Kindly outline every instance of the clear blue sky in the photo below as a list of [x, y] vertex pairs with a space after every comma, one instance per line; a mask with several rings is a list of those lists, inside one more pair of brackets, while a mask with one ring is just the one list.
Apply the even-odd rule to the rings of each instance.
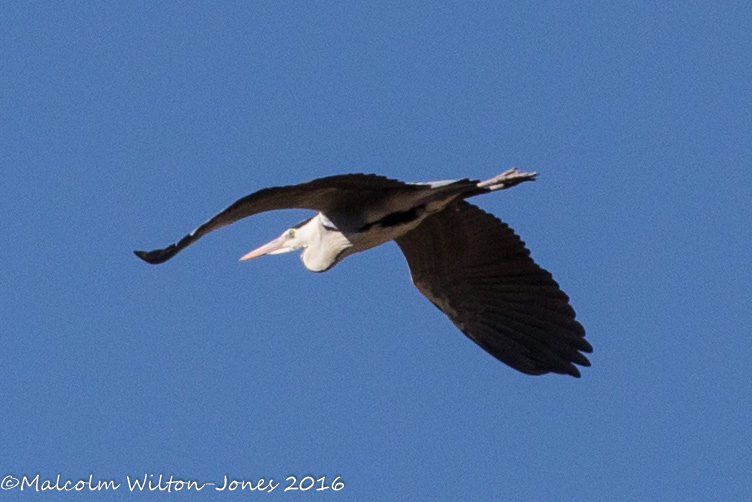
[[[237, 496], [287, 500], [749, 500], [752, 495], [752, 316], [751, 307], [752, 9], [747, 2], [527, 2], [459, 2], [455, 3], [365, 2], [240, 2], [4, 3], [0, 10], [1, 259], [0, 476], [113, 480], [123, 485], [116, 494], [45, 494], [44, 500], [127, 500], [126, 476], [150, 474], [222, 484], [223, 477], [282, 482], [271, 494], [151, 493], [153, 500], [238, 500]], [[162, 266], [146, 265], [131, 250], [166, 246], [239, 197], [266, 186], [295, 183], [334, 173], [367, 172], [413, 181], [491, 176], [512, 166], [541, 173], [538, 181], [474, 200], [512, 225], [568, 294], [595, 350], [582, 378], [523, 376], [495, 360], [455, 329], [411, 284], [405, 260], [394, 243], [351, 257], [325, 274], [310, 274], [293, 254], [238, 263], [238, 258], [307, 215], [296, 211], [259, 215], [213, 234]], [[342, 491], [281, 493], [289, 475], [344, 480]], [[4, 501], [25, 496], [16, 489], [0, 492]]]

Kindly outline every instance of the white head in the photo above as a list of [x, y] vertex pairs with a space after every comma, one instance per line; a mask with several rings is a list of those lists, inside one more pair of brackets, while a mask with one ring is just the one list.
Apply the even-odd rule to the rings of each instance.
[[[335, 264], [342, 256], [342, 251], [346, 249], [352, 245], [341, 232], [330, 226], [331, 222], [320, 214], [286, 230], [277, 238], [243, 256], [239, 260], [244, 261], [265, 255], [281, 254], [303, 248], [301, 259], [306, 267], [310, 270], [318, 272], [326, 270]], [[327, 223], [326, 227], [322, 221], [322, 217]]]
[[286, 253], [298, 249], [307, 247], [311, 239], [311, 228], [306, 228], [313, 219], [309, 219], [294, 227], [287, 229], [277, 238], [258, 248], [251, 251], [239, 259], [242, 261], [246, 261], [260, 256]]

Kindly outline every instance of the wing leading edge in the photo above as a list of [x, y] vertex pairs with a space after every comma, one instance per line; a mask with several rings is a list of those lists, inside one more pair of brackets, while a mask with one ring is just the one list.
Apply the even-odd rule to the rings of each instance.
[[309, 209], [333, 215], [355, 205], [360, 206], [380, 200], [385, 189], [410, 192], [421, 189], [417, 186], [408, 184], [381, 176], [366, 174], [347, 174], [327, 177], [295, 185], [265, 188], [241, 198], [185, 236], [179, 241], [164, 248], [151, 251], [133, 251], [138, 257], [151, 264], [163, 263], [208, 233], [247, 217], [267, 211], [283, 209]]

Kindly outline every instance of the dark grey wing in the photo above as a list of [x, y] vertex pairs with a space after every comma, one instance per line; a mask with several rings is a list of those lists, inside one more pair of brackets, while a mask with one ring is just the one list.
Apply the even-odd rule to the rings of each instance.
[[392, 190], [417, 191], [418, 187], [377, 175], [359, 174], [346, 174], [322, 178], [296, 185], [266, 188], [241, 198], [184, 237], [180, 241], [165, 248], [151, 251], [133, 251], [136, 255], [148, 263], [157, 264], [167, 261], [180, 251], [208, 233], [246, 217], [267, 211], [282, 209], [309, 209], [325, 213], [336, 213], [355, 206], [362, 207], [383, 197], [384, 190]]
[[589, 360], [579, 352], [592, 352], [592, 347], [584, 338], [585, 333], [581, 324], [575, 320], [575, 313], [568, 300], [550, 274], [535, 263], [520, 238], [505, 224], [497, 218], [462, 200], [425, 219], [416, 229], [395, 240], [406, 256], [414, 284], [430, 300], [466, 335], [499, 360], [524, 373], [535, 375], [553, 372], [579, 377], [580, 373], [574, 365], [589, 366]]

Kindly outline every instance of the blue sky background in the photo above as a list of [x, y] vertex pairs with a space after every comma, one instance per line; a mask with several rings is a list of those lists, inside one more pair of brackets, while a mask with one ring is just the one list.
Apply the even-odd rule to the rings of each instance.
[[[126, 494], [125, 477], [152, 474], [221, 484], [224, 475], [241, 479], [273, 478], [284, 483], [272, 494], [153, 493], [154, 500], [286, 499], [290, 500], [749, 500], [752, 495], [751, 271], [752, 9], [747, 2], [453, 2], [435, 3], [384, 2], [240, 2], [4, 3], [0, 9], [0, 215], [0, 315], [3, 351], [0, 366], [0, 475], [111, 479], [123, 484], [116, 494], [45, 494], [44, 500], [103, 500], [148, 498]], [[473, 200], [511, 224], [568, 293], [595, 349], [583, 378], [523, 376], [496, 361], [464, 336], [411, 285], [405, 260], [394, 243], [349, 258], [326, 274], [311, 274], [293, 254], [240, 264], [236, 259], [307, 215], [299, 210], [259, 215], [213, 234], [163, 266], [148, 266], [130, 251], [166, 246], [239, 197], [266, 186], [295, 183], [334, 173], [371, 172], [412, 181], [489, 176], [513, 166], [540, 172], [539, 181]], [[281, 493], [288, 475], [343, 479], [343, 491]], [[16, 490], [0, 491], [1, 499], [38, 499]]]

